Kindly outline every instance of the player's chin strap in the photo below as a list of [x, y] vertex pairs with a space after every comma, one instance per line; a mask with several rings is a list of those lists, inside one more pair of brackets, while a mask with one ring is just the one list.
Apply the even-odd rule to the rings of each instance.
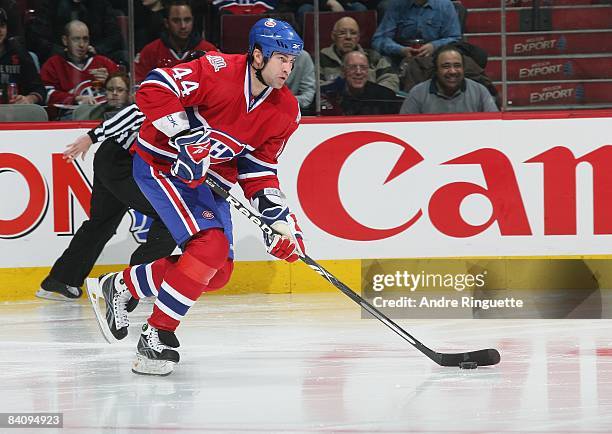
[[251, 66], [255, 71], [255, 75], [256, 77], [264, 86], [269, 87], [268, 82], [267, 84], [265, 80], [263, 77], [262, 72], [265, 67], [266, 66], [269, 59], [265, 57], [263, 59], [263, 65], [260, 69], [256, 68], [253, 64], [253, 59], [254, 61], [253, 54], [249, 55], [249, 61]]
[[269, 87], [269, 85], [268, 85], [263, 77], [262, 72], [265, 67], [268, 61], [264, 60], [264, 65], [262, 68], [258, 69], [253, 66], [253, 67], [255, 70], [255, 75], [256, 77], [264, 86]]

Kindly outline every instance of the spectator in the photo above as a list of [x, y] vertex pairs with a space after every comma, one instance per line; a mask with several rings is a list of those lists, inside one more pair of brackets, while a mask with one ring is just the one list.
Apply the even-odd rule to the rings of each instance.
[[270, 13], [276, 10], [278, 4], [278, 0], [211, 0], [212, 4], [211, 13], [211, 28], [208, 33], [213, 40], [219, 43], [221, 42], [221, 17], [226, 14], [237, 15], [256, 15]]
[[105, 100], [102, 90], [102, 85], [106, 80], [109, 74], [118, 70], [117, 65], [105, 56], [93, 54], [88, 50], [89, 44], [89, 32], [86, 24], [80, 21], [71, 21], [65, 27], [62, 39], [66, 52], [62, 55], [57, 54], [48, 59], [41, 68], [41, 76], [48, 92], [48, 105], [57, 105], [94, 104]]
[[135, 49], [138, 53], [148, 44], [159, 38], [164, 28], [164, 3], [160, 0], [141, 0], [141, 5], [136, 8], [134, 29]]
[[[460, 26], [456, 11], [450, 0], [394, 0], [389, 5], [382, 21], [375, 32], [372, 42], [374, 48], [384, 55], [390, 56], [399, 63], [402, 58], [431, 56], [436, 48], [459, 40], [461, 36]], [[418, 44], [411, 41], [422, 40]]]
[[321, 75], [321, 79], [325, 84], [333, 81], [341, 75], [342, 67], [342, 59], [346, 53], [357, 50], [363, 53], [367, 56], [369, 62], [368, 79], [373, 82], [386, 87], [395, 92], [399, 89], [399, 76], [393, 72], [390, 60], [373, 49], [364, 50], [359, 43], [360, 37], [360, 30], [357, 21], [351, 17], [342, 17], [334, 24], [331, 36], [333, 43], [331, 46], [322, 49], [320, 55]]
[[118, 22], [116, 13], [107, 0], [42, 0], [31, 23], [26, 28], [27, 47], [37, 53], [42, 63], [55, 54], [62, 54], [63, 48], [59, 39], [60, 35], [64, 35], [64, 29], [67, 23], [76, 20], [84, 22], [89, 28], [91, 39], [91, 50], [93, 54], [101, 54], [111, 58], [117, 62], [127, 63], [127, 54], [124, 50], [124, 44]]
[[[46, 91], [30, 55], [16, 38], [7, 38], [9, 30], [7, 13], [4, 9], [0, 9], [0, 83], [2, 94], [0, 99], [0, 103], [33, 104], [44, 104], [46, 95]], [[7, 88], [9, 83], [13, 83], [17, 86], [16, 93], [10, 96]]]
[[109, 75], [105, 83], [105, 92], [107, 101], [106, 104], [109, 108], [109, 111], [117, 111], [131, 103], [130, 84], [128, 76], [123, 72], [116, 72]]
[[131, 103], [130, 85], [128, 76], [123, 72], [120, 71], [109, 74], [105, 82], [104, 87], [106, 98], [106, 102], [92, 106], [86, 105], [79, 106], [75, 111], [73, 119], [78, 120], [89, 120], [108, 119], [120, 110]]
[[164, 11], [168, 14], [164, 20], [165, 31], [160, 38], [145, 46], [135, 60], [135, 82], [140, 83], [152, 69], [160, 67], [170, 67], [182, 62], [193, 52], [197, 50], [210, 51], [216, 51], [216, 47], [201, 37], [198, 33], [193, 30], [193, 16], [191, 6], [187, 0], [171, 0]]
[[238, 1], [234, 0], [213, 0], [212, 3], [220, 13], [227, 13], [236, 15], [247, 14], [264, 14], [275, 9], [277, 5], [277, 0], [242, 0]]
[[20, 10], [15, 0], [0, 0], [0, 8], [5, 11], [8, 28], [8, 37], [23, 36], [23, 32], [22, 17], [20, 17], [19, 10]]
[[314, 65], [311, 57], [307, 51], [303, 50], [300, 55], [296, 58], [293, 69], [286, 82], [287, 87], [290, 89], [298, 101], [302, 114], [310, 114], [311, 108], [315, 95], [315, 78]]
[[435, 67], [434, 77], [413, 87], [401, 108], [400, 113], [451, 113], [474, 112], [493, 112], [498, 111], [494, 99], [489, 92], [482, 84], [464, 77], [464, 55], [454, 46], [443, 46], [436, 51], [433, 58]]
[[359, 51], [352, 51], [343, 56], [343, 77], [339, 78], [330, 85], [322, 87], [322, 91], [325, 95], [327, 114], [349, 115], [397, 114], [399, 109], [400, 99], [388, 88], [369, 81], [368, 76], [369, 65], [367, 56]]

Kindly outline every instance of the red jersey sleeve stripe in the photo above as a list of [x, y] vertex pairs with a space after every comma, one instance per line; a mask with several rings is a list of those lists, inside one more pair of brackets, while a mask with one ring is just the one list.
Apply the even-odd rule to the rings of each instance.
[[153, 69], [147, 76], [145, 80], [141, 83], [141, 87], [142, 87], [148, 84], [158, 85], [168, 89], [173, 92], [176, 97], [180, 97], [180, 93], [178, 87], [172, 78], [164, 71], [160, 69]]

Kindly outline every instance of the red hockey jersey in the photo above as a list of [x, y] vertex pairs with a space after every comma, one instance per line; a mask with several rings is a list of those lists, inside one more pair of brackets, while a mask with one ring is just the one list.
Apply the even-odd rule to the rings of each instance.
[[146, 45], [137, 56], [135, 60], [135, 79], [137, 83], [142, 82], [151, 70], [157, 68], [168, 68], [176, 65], [180, 63], [191, 53], [196, 50], [213, 51], [217, 50], [215, 46], [209, 42], [202, 39], [195, 45], [180, 55], [175, 51], [167, 46], [161, 38]]
[[136, 100], [140, 109], [147, 117], [140, 130], [135, 147], [136, 152], [146, 161], [157, 169], [167, 172], [178, 154], [168, 143], [168, 134], [175, 134], [182, 129], [208, 125], [211, 129], [211, 161], [221, 161], [209, 169], [208, 174], [230, 188], [237, 180], [249, 200], [256, 191], [269, 187], [279, 188], [277, 173], [277, 160], [287, 141], [298, 125], [301, 117], [297, 101], [286, 86], [280, 89], [268, 88], [256, 98], [252, 98], [249, 68], [246, 55], [232, 55], [212, 52], [196, 60], [173, 68], [155, 69], [147, 77], [136, 94]]
[[213, 3], [219, 10], [236, 15], [248, 14], [250, 15], [263, 14], [271, 11], [277, 7], [277, 0], [214, 0]]
[[80, 95], [99, 96], [103, 96], [103, 93], [92, 87], [93, 76], [90, 72], [91, 69], [106, 68], [109, 73], [118, 71], [118, 66], [110, 59], [101, 55], [95, 55], [89, 58], [83, 67], [79, 67], [71, 62], [66, 57], [59, 55], [54, 55], [45, 62], [42, 67], [40, 72], [41, 78], [47, 90], [47, 104], [52, 105], [57, 103], [70, 105], [75, 104], [75, 97]]

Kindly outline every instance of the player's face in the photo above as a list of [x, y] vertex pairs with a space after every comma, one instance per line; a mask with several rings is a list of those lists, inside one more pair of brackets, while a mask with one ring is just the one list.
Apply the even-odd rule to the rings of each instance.
[[296, 57], [292, 55], [280, 53], [274, 53], [270, 58], [262, 71], [262, 74], [267, 84], [274, 88], [279, 89], [284, 85], [292, 70]]
[[70, 55], [78, 59], [84, 59], [87, 55], [89, 44], [89, 35], [88, 28], [83, 25], [73, 25], [68, 36], [63, 36], [63, 41]]
[[114, 77], [107, 82], [106, 87], [106, 94], [108, 105], [118, 108], [127, 105], [129, 98], [128, 87], [124, 81], [119, 77]]
[[440, 54], [437, 60], [436, 77], [438, 84], [442, 89], [450, 94], [454, 93], [461, 85], [464, 79], [464, 72], [462, 58], [458, 52], [454, 51], [447, 51]]
[[168, 18], [165, 20], [167, 29], [171, 36], [181, 40], [187, 40], [193, 29], [193, 16], [190, 7], [185, 5], [176, 5], [171, 7], [168, 13]]

